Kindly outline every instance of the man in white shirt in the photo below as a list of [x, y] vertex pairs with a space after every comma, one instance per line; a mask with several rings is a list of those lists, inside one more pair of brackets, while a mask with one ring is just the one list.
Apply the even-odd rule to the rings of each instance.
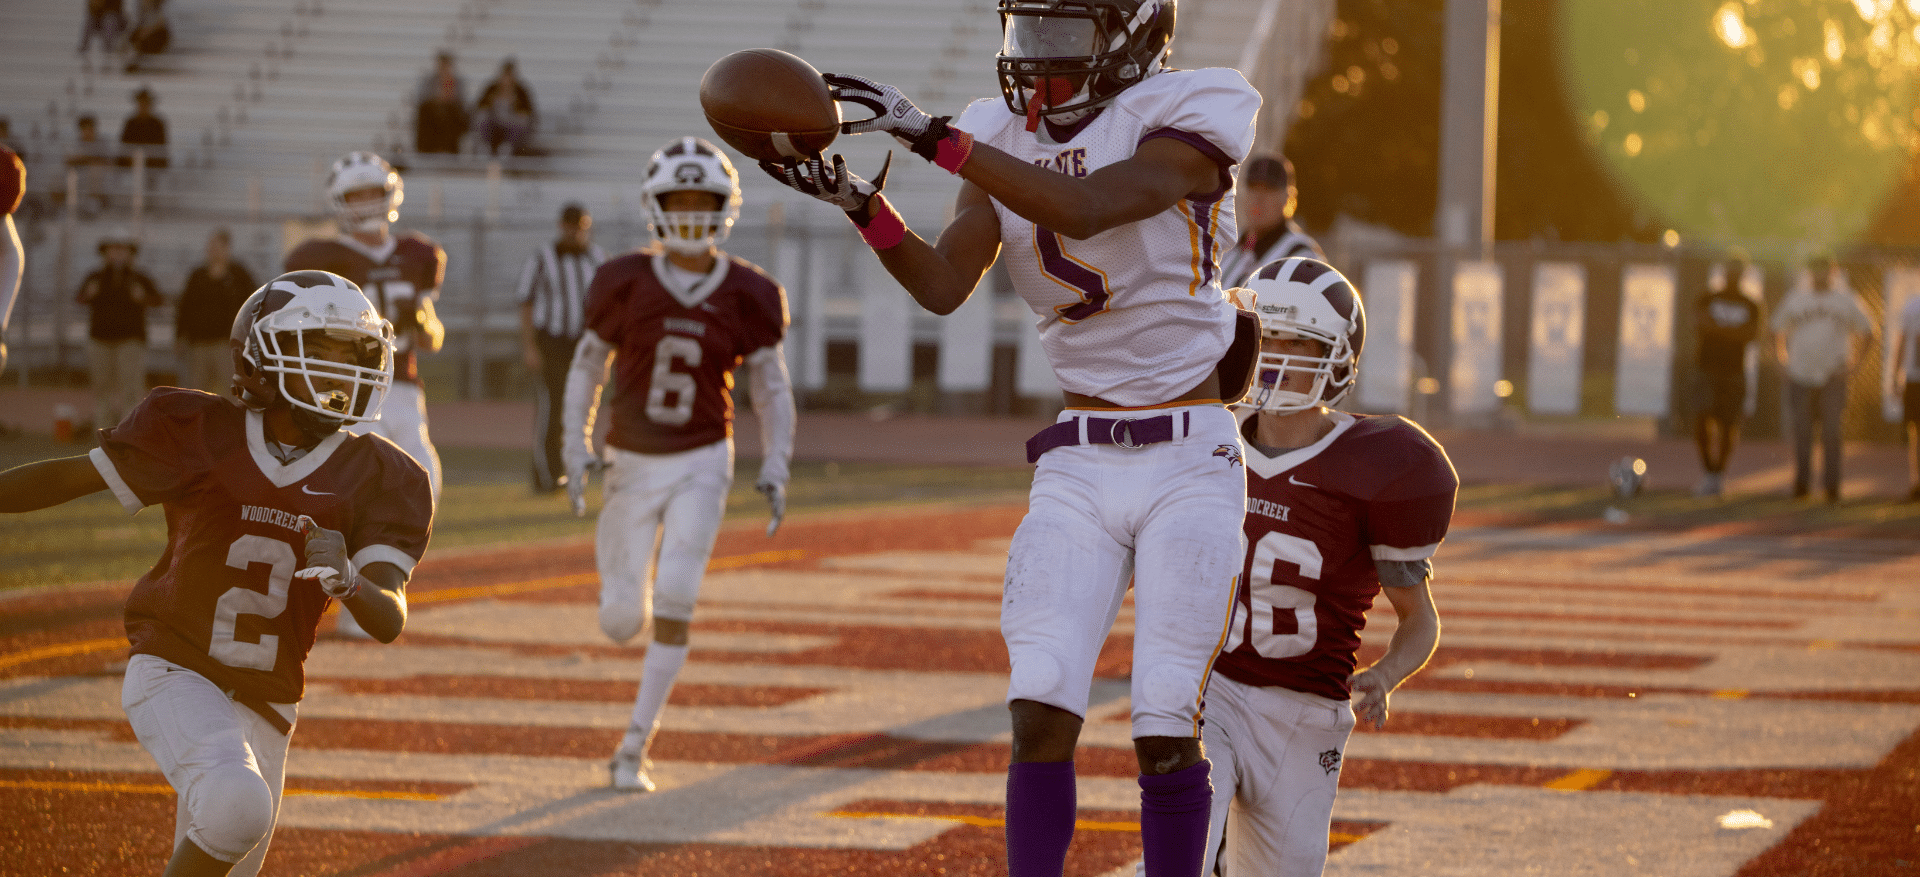
[[1809, 259], [1810, 285], [1792, 289], [1769, 321], [1775, 334], [1777, 354], [1785, 372], [1785, 403], [1787, 424], [1794, 448], [1793, 498], [1807, 497], [1811, 482], [1811, 450], [1816, 416], [1819, 424], [1823, 458], [1823, 486], [1826, 500], [1832, 504], [1840, 499], [1842, 452], [1842, 424], [1851, 367], [1862, 358], [1873, 338], [1873, 325], [1856, 294], [1841, 283], [1832, 256], [1822, 254]]

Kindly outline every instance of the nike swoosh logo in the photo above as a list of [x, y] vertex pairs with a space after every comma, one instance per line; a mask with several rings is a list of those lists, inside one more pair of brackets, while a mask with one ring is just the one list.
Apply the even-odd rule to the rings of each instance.
[[303, 493], [316, 496], [329, 496], [334, 494], [327, 492], [321, 492], [312, 490], [310, 486], [306, 485], [302, 485], [301, 489]]
[[1307, 488], [1318, 489], [1316, 485], [1300, 481], [1292, 475], [1288, 475], [1288, 480], [1290, 484]]

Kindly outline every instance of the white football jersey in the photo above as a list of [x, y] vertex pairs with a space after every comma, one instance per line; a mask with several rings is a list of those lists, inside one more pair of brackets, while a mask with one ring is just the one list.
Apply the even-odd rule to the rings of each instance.
[[1221, 256], [1237, 239], [1233, 197], [1235, 169], [1250, 151], [1261, 97], [1235, 69], [1211, 68], [1157, 73], [1126, 89], [1064, 143], [1051, 140], [1045, 125], [1032, 134], [998, 97], [973, 102], [954, 124], [977, 139], [1017, 157], [1079, 177], [1132, 156], [1140, 143], [1156, 137], [1173, 137], [1202, 151], [1220, 164], [1220, 188], [1207, 198], [1187, 198], [1157, 215], [1080, 240], [1068, 239], [1017, 215], [995, 200], [1006, 262], [1016, 290], [1036, 314], [1041, 341], [1062, 388], [1125, 406], [1148, 406], [1171, 400], [1203, 380], [1225, 352], [1233, 333], [1233, 308], [1221, 292], [1219, 268]]

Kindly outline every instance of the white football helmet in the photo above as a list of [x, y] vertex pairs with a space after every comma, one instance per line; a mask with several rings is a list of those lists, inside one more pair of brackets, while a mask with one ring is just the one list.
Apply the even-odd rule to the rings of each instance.
[[[1341, 273], [1317, 259], [1291, 257], [1260, 267], [1244, 284], [1256, 293], [1262, 339], [1296, 337], [1320, 341], [1328, 348], [1322, 357], [1261, 352], [1253, 385], [1245, 404], [1276, 414], [1294, 413], [1323, 405], [1336, 406], [1354, 386], [1365, 333], [1364, 307], [1355, 288]], [[1312, 387], [1305, 392], [1281, 388], [1281, 377], [1288, 373], [1313, 375]]]
[[[374, 231], [384, 224], [398, 221], [397, 211], [404, 199], [401, 176], [381, 157], [371, 152], [357, 151], [344, 156], [332, 165], [327, 182], [328, 197], [338, 219], [349, 231]], [[349, 203], [346, 197], [348, 193], [377, 188], [385, 193], [383, 199]]]
[[[325, 438], [345, 424], [379, 420], [380, 408], [392, 380], [394, 331], [390, 322], [382, 318], [357, 285], [338, 275], [322, 271], [306, 270], [281, 274], [254, 292], [238, 311], [230, 336], [236, 395], [249, 407], [260, 411], [282, 401], [291, 406], [296, 425], [311, 438]], [[350, 342], [353, 353], [347, 355], [317, 348], [319, 336]]]
[[[704, 139], [689, 136], [679, 138], [654, 153], [650, 159], [642, 192], [644, 210], [654, 236], [669, 250], [689, 255], [704, 253], [726, 240], [739, 214], [742, 200], [737, 172], [725, 154]], [[714, 211], [667, 211], [662, 204], [663, 196], [676, 191], [694, 191], [710, 193], [719, 196], [720, 208]]]

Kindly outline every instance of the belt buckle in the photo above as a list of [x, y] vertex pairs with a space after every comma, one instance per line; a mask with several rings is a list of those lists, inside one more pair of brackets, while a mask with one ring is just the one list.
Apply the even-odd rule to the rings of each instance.
[[1125, 449], [1137, 449], [1144, 446], [1144, 443], [1138, 443], [1133, 440], [1132, 429], [1130, 425], [1138, 420], [1138, 418], [1124, 418], [1113, 421], [1110, 426], [1109, 437], [1112, 444]]

